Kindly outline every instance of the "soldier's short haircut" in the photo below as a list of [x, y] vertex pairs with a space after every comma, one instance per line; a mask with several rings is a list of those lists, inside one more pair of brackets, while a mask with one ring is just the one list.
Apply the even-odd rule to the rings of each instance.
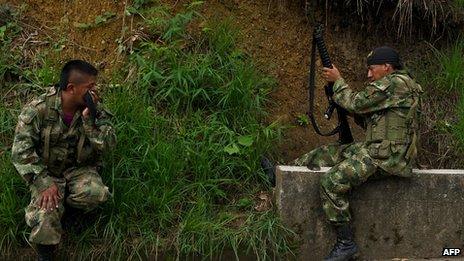
[[82, 60], [69, 60], [63, 67], [61, 71], [60, 78], [59, 87], [61, 90], [65, 90], [69, 82], [69, 80], [70, 76], [73, 71], [77, 71], [84, 74], [91, 76], [96, 76], [98, 75], [98, 71], [94, 66], [87, 62]]

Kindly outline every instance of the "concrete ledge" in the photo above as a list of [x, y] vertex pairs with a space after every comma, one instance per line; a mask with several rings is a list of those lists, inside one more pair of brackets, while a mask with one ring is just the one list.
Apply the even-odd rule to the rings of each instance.
[[[464, 170], [441, 170], [414, 170], [413, 178], [404, 178], [394, 177], [377, 180], [369, 180], [366, 184], [354, 189], [350, 197], [351, 209], [354, 221], [355, 237], [360, 249], [360, 255], [363, 260], [368, 260], [401, 257], [417, 257], [426, 258], [441, 257], [443, 247], [464, 248]], [[335, 234], [326, 222], [321, 207], [319, 195], [319, 179], [321, 174], [325, 172], [330, 168], [323, 168], [319, 171], [310, 170], [306, 167], [284, 166], [277, 166], [276, 177], [276, 202], [279, 214], [285, 224], [296, 231], [300, 239], [299, 260], [320, 260], [328, 253], [335, 242]]]

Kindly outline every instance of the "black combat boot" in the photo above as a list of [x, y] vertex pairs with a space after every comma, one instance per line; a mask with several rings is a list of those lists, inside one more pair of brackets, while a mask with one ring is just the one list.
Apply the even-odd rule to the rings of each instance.
[[337, 241], [330, 253], [324, 260], [335, 261], [345, 261], [349, 260], [358, 252], [358, 248], [356, 244], [353, 239], [353, 233], [351, 229], [349, 223], [344, 225], [336, 227], [337, 235]]
[[273, 163], [267, 158], [263, 156], [262, 155], [260, 162], [262, 168], [268, 179], [268, 180], [273, 188], [274, 187], [276, 183], [275, 174], [275, 167]]
[[37, 255], [38, 253], [37, 260], [40, 261], [50, 261], [54, 260], [55, 255], [54, 257], [56, 246], [57, 245], [47, 245], [37, 244], [36, 249], [37, 247]]

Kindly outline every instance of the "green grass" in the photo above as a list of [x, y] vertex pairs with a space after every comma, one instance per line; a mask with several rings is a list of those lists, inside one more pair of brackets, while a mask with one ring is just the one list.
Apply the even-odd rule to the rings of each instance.
[[0, 115], [0, 205], [1, 210], [0, 214], [0, 252], [3, 254], [11, 254], [14, 249], [18, 246], [23, 245], [24, 231], [25, 224], [24, 217], [24, 209], [28, 202], [27, 188], [24, 183], [14, 169], [10, 159], [10, 153], [13, 135], [20, 104], [13, 98], [15, 89], [12, 82], [17, 82], [20, 76], [22, 71], [20, 67], [22, 60], [18, 54], [10, 49], [13, 38], [19, 35], [20, 29], [17, 23], [18, 12], [4, 5], [0, 5], [0, 12], [5, 19], [0, 26], [0, 88], [1, 92]]
[[464, 39], [459, 37], [449, 50], [441, 51], [435, 50], [438, 62], [441, 66], [441, 70], [439, 75], [437, 77], [437, 84], [447, 91], [453, 91], [464, 92]]
[[[113, 112], [118, 115], [117, 124], [119, 146], [109, 158], [112, 172], [107, 174], [115, 195], [112, 206], [107, 204], [108, 211], [118, 211], [119, 215], [110, 217], [103, 229], [111, 241], [126, 249], [124, 234], [136, 235], [141, 250], [160, 244], [161, 249], [174, 251], [175, 255], [193, 255], [210, 256], [219, 254], [225, 249], [231, 249], [239, 252], [249, 250], [260, 258], [267, 258], [271, 254], [281, 254], [289, 251], [286, 235], [291, 233], [280, 225], [273, 212], [256, 213], [252, 210], [241, 211], [236, 202], [239, 195], [252, 195], [265, 188], [266, 182], [259, 168], [259, 156], [268, 151], [279, 134], [278, 127], [261, 125], [267, 94], [272, 86], [272, 81], [257, 72], [250, 60], [235, 48], [227, 32], [231, 26], [228, 22], [202, 29], [202, 35], [192, 44], [186, 44], [187, 33], [183, 28], [196, 14], [192, 11], [174, 16], [168, 22], [148, 21], [152, 25], [161, 24], [162, 31], [153, 27], [154, 32], [162, 36], [162, 43], [146, 42], [130, 57], [129, 68], [136, 68], [138, 74], [128, 82], [110, 90], [107, 99]], [[233, 225], [240, 219], [244, 219], [243, 225]], [[221, 37], [226, 38], [228, 43], [222, 42]]]
[[412, 66], [419, 82], [422, 86], [425, 92], [423, 97], [421, 125], [421, 133], [427, 133], [421, 136], [421, 146], [423, 151], [420, 155], [421, 160], [421, 164], [434, 168], [459, 168], [463, 165], [462, 156], [464, 145], [464, 105], [463, 101], [464, 89], [464, 43], [462, 37], [458, 37], [447, 43], [441, 43], [443, 47], [437, 48], [433, 47], [417, 58]]
[[23, 208], [27, 205], [27, 190], [23, 183], [24, 183], [16, 173], [10, 161], [10, 154], [2, 152], [0, 156], [0, 170], [2, 174], [0, 177], [1, 186], [0, 191], [0, 206], [2, 210], [0, 214], [0, 245], [3, 254], [7, 254], [17, 246], [22, 244], [23, 233], [23, 229], [25, 225]]
[[14, 76], [20, 74], [18, 65], [20, 60], [16, 52], [11, 52], [10, 47], [12, 40], [20, 33], [20, 28], [17, 23], [17, 17], [19, 14], [13, 8], [8, 5], [4, 4], [0, 4], [0, 53], [1, 51], [0, 60], [0, 89], [6, 84], [6, 80], [10, 80]]
[[9, 253], [13, 248], [21, 243], [22, 239], [23, 228], [25, 224], [23, 208], [27, 205], [27, 190], [24, 183], [16, 172], [11, 162], [9, 149], [12, 142], [11, 138], [14, 131], [14, 127], [16, 123], [15, 111], [11, 109], [7, 109], [2, 103], [0, 106], [0, 182], [0, 207], [2, 210], [0, 213], [0, 248], [2, 253]]
[[462, 9], [463, 7], [464, 9], [464, 0], [455, 0], [454, 2], [456, 6]]
[[458, 115], [458, 119], [457, 123], [453, 126], [453, 132], [455, 136], [456, 136], [459, 142], [459, 149], [460, 151], [464, 151], [464, 100], [462, 97], [463, 94], [461, 94], [461, 99], [458, 105], [457, 111]]
[[464, 144], [464, 39], [460, 37], [446, 50], [441, 51], [434, 49], [434, 51], [437, 61], [440, 66], [438, 74], [433, 74], [434, 82], [438, 88], [447, 93], [453, 93], [458, 96], [455, 113], [456, 113], [456, 121], [453, 125], [449, 123], [447, 128], [445, 128], [445, 132], [451, 131], [455, 137], [459, 142], [456, 149], [463, 150]]
[[459, 149], [464, 152], [464, 82], [464, 38], [460, 37], [456, 42], [445, 55], [440, 56], [440, 62], [443, 66], [442, 75], [440, 82], [442, 86], [449, 86], [450, 89], [454, 91], [460, 95], [459, 100], [456, 111], [458, 119], [456, 123], [453, 128], [453, 133], [458, 140], [460, 145]]
[[[195, 256], [205, 258], [221, 255], [222, 251], [233, 251], [237, 255], [250, 254], [259, 259], [270, 259], [291, 253], [289, 239], [293, 234], [281, 224], [272, 209], [261, 212], [254, 211], [255, 197], [259, 192], [268, 190], [268, 185], [259, 165], [259, 156], [272, 150], [282, 130], [277, 124], [266, 125], [261, 122], [266, 113], [267, 96], [275, 81], [257, 71], [251, 60], [234, 46], [237, 33], [228, 21], [210, 23], [193, 32], [186, 29], [191, 25], [197, 25], [201, 17], [193, 10], [198, 1], [175, 15], [165, 6], [150, 5], [148, 1], [137, 1], [141, 8], [134, 11], [142, 16], [152, 35], [151, 40], [140, 43], [128, 57], [127, 65], [106, 85], [104, 101], [115, 115], [114, 122], [117, 132], [118, 146], [106, 156], [106, 166], [102, 176], [114, 196], [99, 210], [84, 216], [77, 215], [74, 220], [89, 220], [67, 229], [63, 254], [78, 258], [105, 257], [110, 259], [143, 258], [156, 256], [187, 257]], [[29, 230], [24, 223], [23, 210], [29, 199], [27, 189], [12, 167], [9, 152], [19, 104], [13, 102], [8, 107], [0, 106], [2, 153], [0, 157], [0, 206], [3, 210], [0, 217], [0, 248], [3, 253], [27, 246], [24, 241]], [[19, 64], [13, 64], [12, 69], [22, 76], [22, 82], [12, 85], [12, 91], [20, 91], [23, 85], [44, 86], [55, 82], [58, 71], [46, 57], [38, 57], [41, 65], [22, 70]], [[5, 72], [12, 73], [8, 67]]]

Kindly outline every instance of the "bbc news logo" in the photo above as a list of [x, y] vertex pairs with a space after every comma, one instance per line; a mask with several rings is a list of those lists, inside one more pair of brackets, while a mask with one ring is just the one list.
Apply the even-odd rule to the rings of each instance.
[[459, 248], [443, 248], [442, 256], [459, 256], [461, 253], [461, 249]]

